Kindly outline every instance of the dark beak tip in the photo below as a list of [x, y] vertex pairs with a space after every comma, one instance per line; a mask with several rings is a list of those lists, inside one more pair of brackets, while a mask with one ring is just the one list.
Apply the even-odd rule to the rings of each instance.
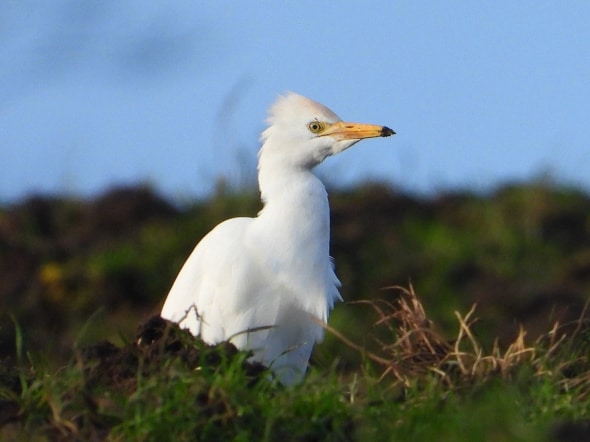
[[382, 128], [381, 135], [383, 137], [388, 137], [396, 134], [396, 132], [389, 128], [385, 126]]

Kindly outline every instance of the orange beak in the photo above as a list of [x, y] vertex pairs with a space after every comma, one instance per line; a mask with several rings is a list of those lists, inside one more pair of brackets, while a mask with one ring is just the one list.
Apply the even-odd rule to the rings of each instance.
[[393, 130], [385, 126], [361, 123], [337, 122], [328, 127], [321, 135], [324, 136], [331, 136], [338, 140], [358, 140], [367, 138], [382, 137], [386, 137], [396, 134]]

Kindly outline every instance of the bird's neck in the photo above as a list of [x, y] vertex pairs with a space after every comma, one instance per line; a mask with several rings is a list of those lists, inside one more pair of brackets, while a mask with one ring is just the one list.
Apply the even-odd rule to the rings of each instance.
[[297, 238], [308, 247], [317, 248], [317, 253], [328, 256], [329, 240], [329, 205], [327, 192], [323, 184], [313, 173], [309, 168], [297, 167], [280, 163], [268, 163], [261, 160], [259, 164], [259, 184], [264, 207], [258, 216], [279, 227], [266, 235], [272, 235], [278, 244], [285, 241], [292, 242]]
[[328, 313], [335, 300], [339, 299], [337, 287], [338, 281], [333, 271], [332, 263], [329, 256], [330, 218], [328, 197], [324, 185], [313, 173], [310, 168], [287, 165], [279, 160], [273, 162], [271, 157], [261, 156], [259, 160], [259, 184], [264, 207], [258, 216], [259, 222], [253, 224], [249, 234], [253, 247], [274, 251], [264, 265], [272, 270], [282, 289], [294, 294], [292, 301], [308, 313], [322, 320], [327, 320]]
[[327, 194], [324, 186], [308, 167], [286, 164], [272, 157], [261, 156], [259, 160], [258, 175], [259, 186], [262, 200], [266, 206], [275, 202], [293, 199], [306, 198], [313, 200], [320, 199], [327, 200]]

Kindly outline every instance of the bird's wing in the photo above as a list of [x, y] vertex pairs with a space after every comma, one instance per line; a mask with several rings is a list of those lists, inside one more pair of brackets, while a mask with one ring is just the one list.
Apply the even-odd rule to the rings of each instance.
[[[248, 260], [243, 251], [242, 238], [247, 226], [252, 222], [252, 218], [234, 218], [221, 223], [203, 238], [196, 246], [179, 273], [166, 299], [161, 314], [163, 318], [179, 323], [181, 327], [189, 329], [194, 335], [200, 335], [207, 343], [215, 343], [226, 339], [234, 332], [225, 326], [232, 323], [227, 320], [232, 311], [240, 311], [241, 305], [244, 301], [241, 295], [247, 289], [248, 275]], [[239, 327], [239, 322], [234, 321]]]
[[291, 383], [303, 376], [314, 343], [321, 338], [323, 330], [312, 316], [321, 317], [302, 307], [298, 300], [298, 291], [293, 291], [305, 286], [294, 286], [280, 275], [288, 270], [279, 258], [281, 254], [277, 248], [265, 243], [260, 236], [255, 242], [248, 234], [254, 220], [250, 218], [235, 218], [220, 224], [201, 240], [187, 260], [180, 272], [169, 293], [161, 313], [162, 317], [178, 323], [211, 344], [230, 339], [238, 348], [253, 350], [255, 359], [271, 367], [285, 383]]

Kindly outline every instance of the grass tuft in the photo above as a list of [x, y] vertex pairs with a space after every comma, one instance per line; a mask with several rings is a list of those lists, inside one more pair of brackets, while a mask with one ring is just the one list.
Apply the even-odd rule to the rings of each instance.
[[386, 330], [391, 339], [388, 343], [381, 338], [375, 338], [378, 342], [378, 351], [369, 351], [353, 342], [338, 331], [328, 326], [325, 328], [348, 346], [363, 353], [369, 360], [381, 367], [380, 380], [390, 379], [406, 387], [434, 378], [438, 382], [451, 389], [485, 383], [488, 379], [515, 380], [524, 369], [530, 371], [533, 377], [554, 382], [565, 391], [576, 392], [576, 399], [582, 401], [590, 399], [590, 363], [588, 355], [590, 323], [586, 314], [588, 303], [582, 311], [578, 320], [572, 323], [563, 325], [555, 323], [552, 329], [531, 343], [527, 342], [525, 329], [521, 327], [511, 343], [502, 348], [498, 339], [494, 340], [492, 348], [487, 351], [478, 340], [473, 326], [477, 323], [475, 305], [464, 315], [454, 312], [458, 325], [457, 335], [452, 339], [447, 339], [438, 332], [435, 324], [427, 316], [423, 305], [410, 284], [409, 288], [391, 287], [398, 295], [394, 301], [381, 299], [354, 302], [369, 305], [377, 315], [375, 326]]

